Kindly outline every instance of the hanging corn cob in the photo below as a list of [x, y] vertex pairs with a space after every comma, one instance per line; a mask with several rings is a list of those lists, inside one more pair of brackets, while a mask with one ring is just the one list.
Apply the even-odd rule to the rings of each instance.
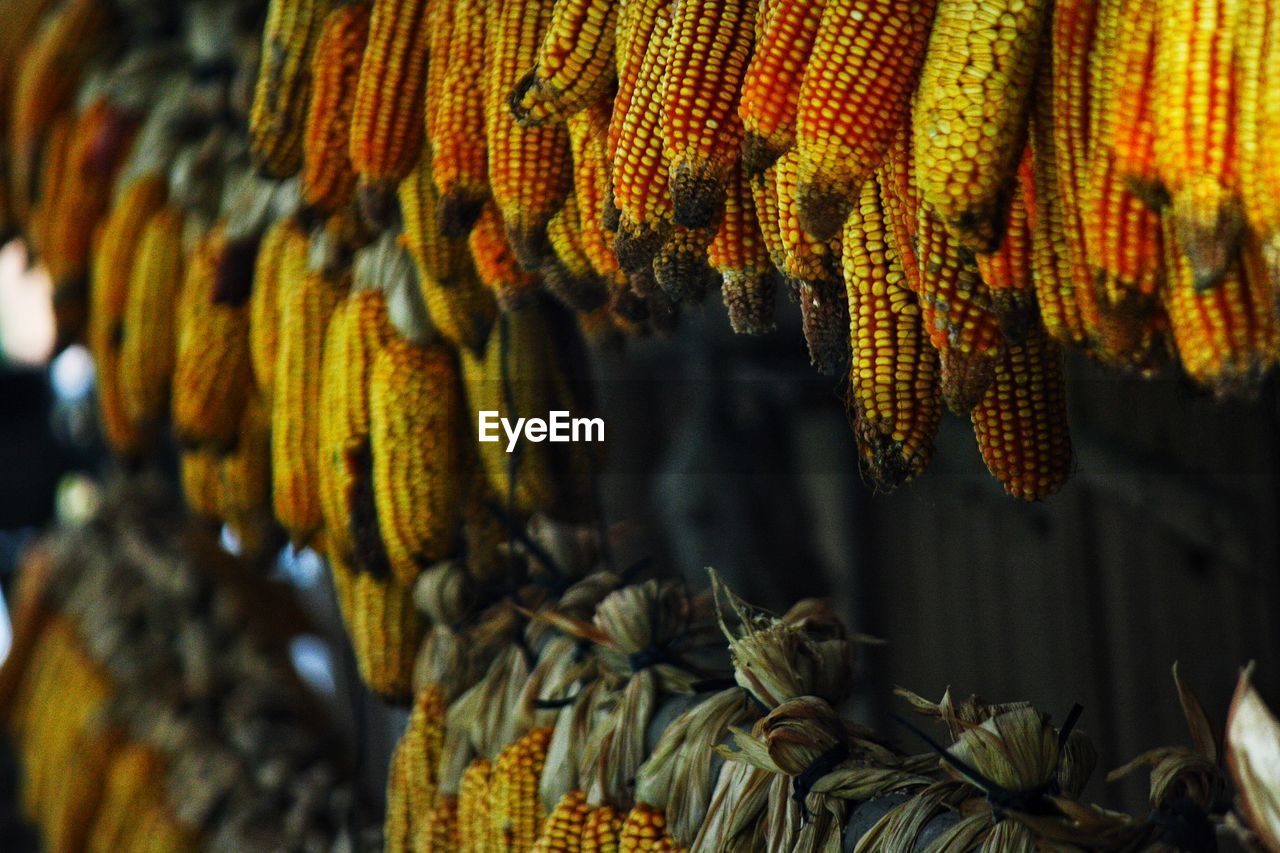
[[275, 363], [279, 337], [279, 308], [282, 276], [285, 272], [284, 261], [287, 256], [294, 266], [290, 273], [294, 282], [299, 273], [295, 265], [307, 254], [307, 235], [290, 217], [275, 221], [263, 236], [256, 259], [253, 284], [249, 305], [250, 319], [250, 348], [255, 382], [261, 394], [269, 401], [273, 396]]
[[[486, 55], [486, 33], [489, 19], [500, 7], [498, 0], [459, 0], [453, 7], [452, 28], [438, 27], [434, 34], [427, 92], [427, 128], [432, 154], [431, 168], [440, 197], [435, 215], [441, 234], [455, 238], [465, 236], [474, 224], [489, 196], [487, 151], [485, 145], [485, 101], [483, 95]], [[438, 88], [434, 83], [438, 74], [440, 81]], [[448, 43], [442, 41], [447, 31]]]
[[353, 197], [356, 180], [349, 153], [353, 103], [369, 29], [370, 8], [366, 3], [358, 2], [335, 7], [322, 22], [311, 63], [311, 85], [306, 120], [301, 181], [301, 190], [304, 202], [323, 214], [332, 214], [347, 206]]
[[269, 177], [288, 178], [302, 168], [307, 111], [312, 80], [312, 59], [319, 34], [331, 4], [328, 0], [270, 0], [262, 37], [261, 57], [249, 126], [251, 154], [258, 169]]
[[1273, 0], [1255, 4], [1244, 4], [1240, 7], [1235, 38], [1235, 75], [1239, 101], [1239, 111], [1237, 132], [1239, 181], [1245, 216], [1260, 243], [1265, 269], [1273, 290], [1280, 293], [1280, 69], [1280, 11]]
[[562, 120], [592, 103], [607, 91], [613, 81], [615, 69], [613, 57], [619, 3], [606, 0], [556, 0], [546, 32], [536, 54], [533, 68], [517, 83], [510, 96], [510, 105], [516, 120], [529, 124], [537, 124], [553, 120]]
[[724, 217], [708, 249], [708, 262], [722, 277], [722, 295], [733, 331], [746, 334], [765, 334], [773, 328], [775, 295], [778, 275], [772, 265], [758, 219], [755, 203], [748, 178], [740, 171], [735, 170], [726, 198]]

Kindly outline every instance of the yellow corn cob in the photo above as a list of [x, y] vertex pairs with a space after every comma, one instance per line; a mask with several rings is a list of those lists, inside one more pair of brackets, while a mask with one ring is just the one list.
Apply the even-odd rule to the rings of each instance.
[[369, 422], [375, 496], [379, 527], [394, 576], [403, 584], [411, 584], [422, 569], [452, 554], [457, 541], [462, 424], [457, 370], [451, 353], [442, 346], [420, 346], [395, 337], [378, 352], [369, 381]]
[[412, 255], [422, 275], [429, 277], [447, 288], [473, 272], [467, 244], [463, 239], [447, 237], [441, 232], [436, 214], [441, 198], [433, 178], [431, 157], [424, 156], [399, 186], [398, 194], [403, 222], [404, 243]]
[[547, 31], [537, 52], [533, 69], [518, 82], [511, 95], [511, 108], [518, 121], [533, 124], [564, 119], [587, 106], [606, 93], [613, 82], [616, 71], [614, 49], [619, 3], [608, 0], [556, 0]]
[[220, 482], [219, 491], [221, 515], [238, 537], [241, 552], [251, 558], [265, 556], [279, 549], [273, 516], [271, 498], [270, 405], [256, 394], [245, 407], [235, 449], [221, 458], [219, 469]]
[[218, 519], [221, 500], [221, 482], [219, 468], [220, 455], [217, 451], [208, 447], [183, 450], [180, 460], [182, 490], [188, 507], [195, 515], [211, 519]]
[[535, 273], [551, 255], [545, 231], [549, 218], [561, 206], [573, 179], [568, 134], [563, 125], [551, 124], [534, 127], [517, 126], [508, 103], [509, 94], [522, 75], [533, 65], [535, 54], [549, 27], [553, 0], [495, 0], [497, 12], [489, 15], [485, 46], [484, 105], [489, 177], [493, 198], [499, 210], [512, 247], [523, 269]]
[[128, 742], [117, 751], [104, 780], [101, 805], [93, 820], [86, 847], [90, 853], [109, 853], [123, 849], [119, 843], [131, 821], [135, 819], [138, 811], [137, 805], [142, 799], [141, 792], [159, 785], [163, 768], [163, 760], [152, 748], [139, 742]]
[[[660, 0], [624, 0], [618, 13], [615, 42], [615, 67], [619, 84], [613, 102], [608, 134], [607, 160], [612, 163], [616, 157], [623, 131], [622, 122], [625, 120], [645, 67], [644, 59], [652, 45], [659, 16], [670, 18], [668, 4]], [[645, 90], [638, 90], [644, 96]]]
[[454, 853], [460, 849], [458, 818], [458, 802], [456, 797], [448, 796], [439, 796], [432, 807], [425, 814], [421, 821], [416, 840], [416, 850], [437, 853]]
[[1166, 215], [1164, 225], [1167, 276], [1163, 290], [1163, 299], [1173, 337], [1184, 372], [1195, 382], [1222, 396], [1245, 396], [1256, 390], [1260, 378], [1275, 362], [1280, 349], [1280, 326], [1273, 310], [1274, 293], [1267, 281], [1260, 254], [1254, 241], [1249, 240], [1243, 259], [1230, 267], [1226, 276], [1217, 286], [1206, 290], [1199, 289], [1195, 273], [1180, 244], [1177, 226]]
[[881, 189], [882, 202], [888, 224], [889, 245], [900, 261], [908, 288], [918, 296], [921, 292], [919, 262], [915, 242], [918, 229], [919, 194], [914, 175], [913, 148], [910, 138], [910, 124], [905, 124], [892, 144], [876, 177]]
[[586, 249], [585, 236], [581, 230], [582, 217], [579, 210], [576, 194], [571, 192], [563, 206], [548, 223], [548, 238], [554, 253], [554, 260], [543, 269], [543, 283], [547, 290], [573, 310], [590, 311], [604, 304], [608, 295], [602, 283], [597, 277]]
[[[120, 351], [121, 388], [126, 412], [135, 425], [155, 425], [162, 421], [169, 409], [171, 383], [174, 379], [178, 331], [175, 326], [179, 293], [183, 283], [182, 210], [168, 205], [149, 218], [136, 245], [137, 250], [130, 266], [128, 295], [125, 303]], [[237, 366], [235, 377], [242, 375]]]
[[843, 230], [843, 267], [848, 299], [852, 361], [849, 402], [864, 475], [877, 489], [891, 490], [921, 473], [932, 457], [942, 411], [938, 383], [938, 359], [923, 326], [922, 313], [915, 296], [907, 286], [900, 262], [889, 248], [887, 223], [877, 181], [866, 181], [858, 204], [848, 217]]
[[491, 802], [492, 761], [482, 757], [472, 761], [464, 773], [461, 781], [458, 800], [458, 836], [460, 849], [477, 853], [494, 853], [498, 848], [490, 818]]
[[739, 94], [751, 54], [754, 38], [757, 3], [752, 0], [684, 0], [673, 7], [670, 54], [662, 97], [663, 157], [667, 164], [675, 222], [689, 228], [713, 227], [723, 208], [729, 174], [738, 165], [741, 153], [742, 125], [737, 113]]
[[257, 169], [267, 177], [286, 178], [297, 173], [302, 166], [307, 111], [311, 84], [312, 58], [322, 25], [332, 3], [327, 0], [269, 0], [264, 28], [260, 64], [249, 122], [250, 152]]
[[781, 272], [787, 265], [787, 253], [782, 234], [782, 222], [777, 190], [777, 163], [760, 174], [749, 179], [752, 196], [763, 240], [771, 262]]
[[386, 808], [383, 833], [383, 848], [386, 853], [412, 853], [414, 834], [414, 816], [408, 801], [408, 781], [406, 775], [407, 752], [399, 747], [395, 750], [390, 764], [386, 797]]
[[1061, 350], [1045, 333], [1041, 325], [1031, 327], [1023, 343], [1008, 345], [996, 368], [990, 387], [971, 415], [980, 450], [988, 468], [1010, 495], [1025, 500], [1042, 500], [1057, 491], [1070, 475], [1072, 453], [1068, 427]]
[[982, 397], [991, 380], [1001, 344], [998, 322], [990, 307], [990, 296], [979, 275], [972, 255], [965, 250], [927, 207], [921, 206], [918, 218], [917, 247], [920, 269], [920, 304], [926, 329], [940, 357], [942, 394], [949, 407], [959, 413], [968, 412]]
[[686, 848], [675, 843], [667, 834], [665, 815], [661, 811], [644, 803], [637, 803], [628, 814], [621, 831], [619, 843], [619, 853], [682, 853]]
[[578, 214], [583, 249], [595, 273], [602, 278], [612, 278], [619, 269], [617, 259], [612, 249], [612, 239], [604, 227], [603, 215], [607, 196], [611, 194], [611, 169], [608, 150], [608, 135], [611, 119], [612, 103], [607, 99], [601, 99], [585, 109], [574, 114], [566, 121], [570, 135], [574, 174], [574, 201]]
[[939, 0], [913, 111], [915, 158], [922, 199], [971, 251], [992, 251], [999, 246], [1013, 176], [1025, 145], [1027, 112], [1050, 7], [1046, 0], [1001, 0], [977, 5], [969, 0]]
[[[42, 255], [50, 241], [49, 228], [57, 214], [57, 205], [62, 200], [55, 189], [63, 184], [69, 152], [74, 140], [75, 116], [70, 113], [63, 113], [54, 118], [48, 133], [48, 139], [43, 158], [34, 169], [38, 172], [38, 190], [26, 229], [30, 248], [35, 255]], [[22, 189], [14, 182], [15, 189]]]
[[359, 177], [362, 209], [369, 221], [381, 224], [388, 220], [396, 186], [411, 170], [422, 154], [424, 130], [424, 111], [429, 10], [427, 0], [378, 0], [372, 8], [367, 45], [361, 67], [352, 115], [350, 148], [352, 165]]
[[[1187, 254], [1200, 287], [1215, 285], [1235, 259], [1243, 225], [1237, 188], [1239, 159], [1233, 143], [1238, 133], [1237, 99], [1240, 85], [1233, 64], [1234, 39], [1238, 17], [1248, 5], [1235, 0], [1157, 0], [1153, 98], [1155, 126], [1154, 153], [1157, 173], [1171, 200], [1172, 214], [1182, 248]], [[1245, 73], [1261, 74], [1260, 68]]]
[[1000, 248], [994, 253], [976, 255], [976, 262], [979, 273], [990, 295], [992, 312], [999, 318], [1001, 330], [1007, 340], [1018, 342], [1031, 322], [1037, 322], [1032, 265], [1032, 241], [1030, 218], [1035, 204], [1031, 157], [1028, 151], [1019, 169], [1017, 186], [1012, 197], [1007, 228]]
[[738, 334], [764, 334], [774, 327], [774, 308], [777, 274], [771, 263], [762, 233], [749, 180], [741, 171], [735, 170], [728, 189], [723, 220], [708, 249], [708, 259], [711, 265], [722, 277], [722, 297], [728, 312], [731, 327]]
[[95, 367], [99, 422], [104, 440], [112, 451], [122, 457], [134, 456], [146, 450], [154, 437], [152, 433], [140, 428], [127, 416], [120, 387], [120, 376], [118, 347], [113, 345], [95, 357]]
[[[263, 236], [255, 263], [254, 281], [249, 303], [250, 319], [250, 349], [255, 383], [266, 400], [270, 401], [273, 395], [275, 359], [278, 345], [279, 325], [279, 298], [285, 253], [291, 251], [295, 264], [307, 256], [307, 235], [292, 218], [282, 218], [273, 223]], [[291, 273], [295, 282], [302, 271], [295, 268]], [[296, 244], [292, 250], [286, 249], [292, 243]]]
[[[442, 26], [433, 35], [433, 47], [428, 89], [428, 130], [432, 153], [432, 168], [440, 196], [437, 218], [441, 232], [447, 236], [462, 237], [469, 232], [489, 196], [487, 152], [485, 141], [485, 104], [481, 94], [484, 84], [487, 18], [499, 7], [497, 0], [457, 0], [448, 44], [437, 47], [437, 41], [445, 31]], [[437, 93], [432, 83], [438, 73], [443, 78]], [[444, 64], [440, 64], [439, 53], [442, 48], [447, 51]]]
[[539, 836], [532, 849], [533, 853], [579, 853], [581, 846], [583, 826], [591, 808], [587, 805], [584, 791], [574, 789], [561, 797], [543, 823]]
[[412, 591], [389, 578], [380, 578], [369, 572], [351, 573], [349, 569], [340, 569], [330, 553], [336, 579], [340, 571], [345, 572], [350, 586], [350, 610], [346, 620], [361, 677], [372, 690], [386, 700], [397, 703], [408, 702], [412, 696], [412, 677], [414, 660], [426, 627], [412, 600]]
[[795, 144], [797, 111], [802, 82], [827, 0], [764, 0], [757, 13], [755, 47], [743, 82], [738, 112], [744, 128], [743, 163], [750, 176], [762, 172]]
[[1239, 149], [1239, 181], [1244, 210], [1250, 225], [1261, 241], [1261, 250], [1273, 290], [1280, 291], [1280, 9], [1273, 0], [1242, 4], [1239, 17], [1236, 52], [1239, 111], [1237, 136]]
[[301, 191], [304, 202], [322, 213], [332, 214], [349, 204], [354, 194], [355, 178], [349, 152], [353, 101], [369, 29], [370, 10], [366, 3], [357, 2], [336, 7], [324, 19], [311, 62], [311, 86], [306, 123]]
[[322, 521], [318, 477], [320, 454], [317, 415], [320, 393], [324, 339], [330, 317], [343, 296], [345, 282], [336, 282], [307, 269], [306, 242], [290, 242], [281, 261], [279, 326], [272, 399], [272, 435], [273, 503], [276, 516], [296, 545], [306, 544], [319, 531]]
[[[621, 270], [630, 273], [638, 272], [647, 267], [664, 242], [672, 226], [673, 212], [671, 197], [663, 181], [662, 96], [666, 79], [666, 72], [673, 49], [672, 32], [673, 22], [667, 9], [659, 9], [655, 15], [646, 50], [635, 72], [635, 79], [628, 109], [617, 134], [616, 154], [612, 161], [612, 203], [620, 211], [614, 248]], [[613, 122], [619, 122], [616, 111]], [[610, 135], [615, 135], [611, 124]]]
[[[177, 301], [176, 337], [177, 341], [172, 384], [172, 417], [176, 436], [182, 444], [207, 444], [225, 448], [234, 443], [242, 412], [252, 384], [252, 371], [249, 363], [247, 307], [239, 299], [243, 282], [221, 282], [222, 264], [229, 248], [223, 225], [217, 225], [200, 239], [186, 259], [180, 296]], [[225, 294], [234, 298], [230, 301], [219, 301]]]
[[511, 851], [530, 851], [538, 837], [545, 815], [539, 790], [539, 784], [552, 731], [550, 727], [534, 728], [501, 750], [493, 764], [490, 786], [492, 832], [500, 850]]
[[620, 838], [624, 817], [613, 805], [605, 804], [590, 810], [584, 820], [579, 850], [583, 853], [620, 853]]
[[405, 772], [409, 785], [408, 803], [416, 827], [421, 826], [423, 818], [438, 800], [438, 767], [444, 746], [447, 697], [440, 684], [427, 684], [417, 692], [407, 728], [402, 743], [407, 752]]
[[868, 3], [863, 0], [832, 0], [826, 4], [800, 88], [795, 140], [800, 154], [799, 211], [802, 227], [819, 238], [834, 237], [857, 198], [860, 186], [880, 164], [901, 125], [907, 120], [912, 94], [925, 53], [935, 0], [906, 3]]
[[[429, 147], [433, 142], [439, 118], [439, 112], [445, 92], [447, 68], [450, 62], [450, 53], [454, 42], [455, 28], [460, 23], [457, 18], [457, 3], [430, 0], [426, 10], [428, 31], [427, 36], [427, 51], [428, 57], [427, 74], [424, 86], [424, 141]], [[471, 12], [479, 12], [483, 24], [484, 8], [472, 8]]]
[[685, 300], [699, 302], [717, 279], [708, 259], [708, 249], [716, 234], [716, 227], [688, 228], [677, 224], [672, 228], [667, 240], [659, 250], [653, 261], [653, 273], [655, 281], [664, 293], [674, 302]]
[[484, 206], [469, 235], [468, 240], [476, 273], [501, 310], [510, 311], [527, 304], [536, 292], [539, 284], [537, 277], [523, 269], [509, 237], [511, 231], [504, 226], [502, 215], [495, 204], [491, 202]]

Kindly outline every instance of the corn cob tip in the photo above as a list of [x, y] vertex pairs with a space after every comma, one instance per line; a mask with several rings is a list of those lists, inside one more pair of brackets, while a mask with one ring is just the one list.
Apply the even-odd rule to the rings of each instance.
[[599, 308], [608, 301], [609, 295], [601, 279], [595, 276], [586, 276], [574, 274], [558, 259], [554, 259], [544, 266], [541, 272], [545, 289], [572, 310], [585, 313]]
[[838, 280], [824, 280], [815, 282], [799, 281], [796, 285], [802, 313], [802, 326], [812, 366], [824, 375], [839, 376], [847, 372], [850, 358], [850, 347], [847, 299], [842, 285]]
[[391, 226], [394, 220], [397, 208], [397, 183], [393, 181], [380, 181], [372, 182], [361, 179], [357, 188], [357, 200], [361, 215], [367, 224], [375, 231], [385, 230]]
[[612, 185], [612, 181], [606, 181], [603, 194], [600, 213], [602, 226], [605, 231], [611, 233], [617, 233], [620, 225], [621, 212], [616, 204]]
[[771, 332], [775, 327], [774, 313], [778, 274], [771, 269], [762, 274], [750, 270], [736, 271], [725, 272], [722, 287], [722, 296], [728, 315], [731, 328], [736, 334], [761, 335]]
[[704, 248], [700, 251], [698, 245], [690, 245], [683, 241], [669, 240], [659, 251], [653, 261], [654, 278], [659, 288], [674, 302], [700, 302], [719, 278], [710, 265]]
[[704, 228], [713, 226], [722, 214], [726, 198], [726, 189], [721, 181], [715, 178], [705, 166], [681, 163], [672, 170], [670, 188], [675, 222], [687, 228]]
[[878, 493], [889, 493], [908, 483], [921, 473], [930, 461], [927, 453], [906, 453], [903, 443], [884, 433], [859, 413], [855, 413], [853, 425], [856, 436], [859, 455], [859, 472], [865, 483]]
[[520, 267], [528, 272], [535, 273], [555, 257], [545, 226], [530, 228], [522, 228], [508, 227], [506, 231], [511, 248]]
[[983, 398], [995, 375], [996, 359], [993, 354], [947, 349], [940, 351], [940, 385], [943, 398], [950, 410], [959, 415], [967, 415]]
[[998, 319], [1001, 332], [1006, 340], [1015, 344], [1021, 344], [1025, 339], [1033, 323], [1039, 322], [1036, 302], [1032, 293], [1007, 289], [1000, 289], [991, 291], [991, 309]]
[[748, 131], [744, 135], [742, 147], [742, 166], [746, 175], [751, 178], [761, 174], [778, 160], [786, 152], [768, 137]]
[[467, 237], [483, 211], [487, 198], [486, 194], [460, 187], [444, 193], [438, 201], [436, 215], [438, 228], [443, 236], [454, 239], [459, 239]]
[[800, 226], [804, 231], [817, 240], [830, 240], [838, 234], [852, 209], [857, 193], [850, 195], [842, 192], [835, 188], [812, 182], [801, 181], [797, 186], [796, 211]]
[[614, 249], [620, 269], [629, 274], [638, 274], [650, 269], [654, 259], [667, 241], [670, 229], [666, 227], [656, 227], [649, 223], [636, 224], [629, 222], [619, 222], [617, 226], [617, 235], [614, 242]]
[[1178, 236], [1191, 267], [1195, 287], [1202, 291], [1216, 286], [1222, 281], [1237, 256], [1244, 231], [1244, 218], [1238, 202], [1228, 198], [1216, 179], [1205, 175], [1202, 180], [1192, 181], [1173, 197], [1171, 213], [1178, 230]]

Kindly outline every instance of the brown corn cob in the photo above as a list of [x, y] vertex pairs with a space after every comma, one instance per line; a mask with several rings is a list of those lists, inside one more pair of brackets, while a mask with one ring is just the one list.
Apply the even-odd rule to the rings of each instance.
[[311, 85], [306, 124], [301, 188], [303, 201], [323, 214], [332, 214], [347, 206], [353, 198], [356, 181], [349, 154], [353, 102], [369, 30], [370, 9], [366, 3], [358, 2], [333, 8], [323, 22], [311, 62]]
[[190, 252], [184, 265], [183, 282], [177, 302], [176, 332], [177, 340], [172, 383], [172, 417], [175, 434], [182, 445], [206, 444], [224, 448], [233, 445], [241, 417], [253, 381], [248, 349], [248, 312], [239, 294], [248, 294], [243, 282], [221, 282], [221, 267], [229, 245], [221, 223], [205, 234]]
[[308, 269], [307, 243], [290, 241], [281, 262], [279, 326], [272, 398], [272, 432], [273, 504], [276, 516], [297, 546], [308, 543], [322, 527], [318, 476], [320, 453], [317, 415], [319, 403], [324, 342], [329, 320], [343, 296], [346, 282], [332, 280]]
[[581, 230], [582, 217], [579, 210], [576, 194], [571, 192], [564, 205], [552, 218], [548, 224], [548, 237], [554, 253], [554, 260], [543, 269], [543, 282], [546, 289], [573, 310], [590, 311], [605, 303], [608, 297], [607, 291], [595, 272], [586, 248], [585, 237]]
[[174, 378], [177, 337], [175, 325], [177, 303], [183, 282], [182, 211], [174, 206], [167, 206], [154, 213], [148, 220], [136, 244], [136, 252], [129, 267], [129, 286], [123, 316], [123, 331], [119, 351], [122, 395], [127, 416], [138, 426], [155, 425], [161, 422], [169, 410], [170, 385]]
[[724, 218], [708, 249], [708, 259], [711, 265], [722, 277], [722, 297], [728, 312], [731, 327], [738, 334], [764, 334], [774, 327], [775, 292], [778, 275], [771, 262], [762, 233], [748, 176], [735, 169], [726, 198]]
[[568, 792], [557, 802], [543, 824], [537, 840], [532, 849], [532, 853], [578, 853], [581, 849], [582, 832], [587, 814], [591, 811], [583, 791], [575, 789]]
[[708, 260], [708, 248], [716, 233], [715, 227], [690, 229], [676, 224], [653, 260], [653, 276], [657, 284], [673, 303], [684, 300], [699, 302], [718, 279]]
[[395, 703], [408, 702], [412, 696], [412, 679], [414, 659], [426, 627], [413, 602], [411, 590], [400, 585], [392, 578], [380, 578], [369, 572], [361, 572], [349, 575], [351, 588], [351, 613], [347, 617], [347, 623], [361, 676], [369, 687], [382, 698]]
[[501, 750], [494, 762], [490, 786], [492, 831], [500, 849], [514, 851], [530, 851], [537, 839], [546, 814], [538, 790], [552, 729], [548, 727], [540, 727], [529, 731]]
[[673, 7], [670, 51], [663, 94], [662, 126], [663, 156], [667, 166], [675, 222], [690, 229], [713, 227], [722, 212], [730, 171], [738, 166], [741, 154], [742, 124], [738, 116], [738, 97], [752, 51], [757, 4], [751, 0], [684, 0]]
[[556, 0], [546, 33], [537, 51], [534, 68], [517, 83], [511, 94], [510, 105], [516, 120], [530, 124], [563, 120], [603, 96], [612, 84], [616, 71], [614, 49], [619, 3], [612, 0]]
[[260, 65], [249, 123], [250, 151], [256, 167], [265, 176], [284, 179], [295, 174], [302, 168], [306, 120], [311, 84], [312, 57], [322, 24], [331, 6], [330, 0], [270, 0], [264, 25]]
[[[485, 42], [488, 17], [498, 8], [498, 0], [457, 0], [449, 42], [437, 49], [436, 40], [446, 31], [441, 26], [433, 36], [432, 64], [429, 70], [427, 118], [432, 155], [432, 169], [440, 196], [437, 217], [441, 233], [455, 238], [465, 236], [474, 224], [489, 194], [484, 99], [477, 94], [483, 91], [485, 72]], [[437, 93], [432, 83], [438, 73], [443, 78]], [[438, 55], [441, 48], [448, 52], [442, 65]]]
[[[667, 9], [659, 9], [655, 14], [645, 53], [636, 70], [628, 109], [617, 134], [616, 153], [612, 160], [612, 202], [619, 214], [614, 250], [621, 269], [633, 274], [648, 267], [669, 233], [673, 223], [672, 201], [663, 179], [662, 96], [673, 46], [671, 17]], [[617, 125], [619, 118], [615, 111], [613, 122]]]
[[509, 239], [511, 231], [505, 227], [502, 215], [494, 202], [486, 203], [468, 238], [476, 274], [502, 311], [514, 310], [526, 304], [538, 289], [539, 279], [523, 268]]
[[989, 470], [1001, 483], [1008, 494], [1024, 500], [1042, 500], [1057, 491], [1070, 475], [1072, 455], [1068, 426], [1061, 350], [1037, 324], [1030, 330], [1022, 343], [1008, 345], [998, 363], [991, 385], [971, 415], [980, 450]]
[[416, 840], [416, 849], [420, 851], [432, 851], [436, 853], [455, 853], [460, 847], [458, 820], [458, 799], [452, 796], [440, 796], [429, 810], [424, 813]]
[[492, 761], [481, 756], [470, 763], [464, 773], [461, 781], [458, 799], [458, 827], [459, 849], [467, 851], [496, 851], [497, 846], [490, 817], [491, 801]]
[[1004, 0], [976, 5], [972, 0], [939, 0], [913, 111], [915, 158], [922, 199], [970, 251], [990, 251], [998, 249], [1015, 170], [1025, 145], [1027, 117], [1041, 45], [1052, 6], [1045, 0]]
[[275, 359], [278, 346], [280, 293], [286, 252], [291, 252], [295, 268], [290, 271], [291, 280], [296, 282], [303, 271], [295, 266], [307, 257], [307, 235], [292, 218], [282, 218], [273, 223], [263, 235], [256, 258], [253, 287], [250, 297], [250, 349], [255, 382], [261, 394], [270, 402], [273, 395]]
[[918, 301], [906, 284], [900, 261], [889, 249], [888, 228], [877, 181], [865, 181], [859, 205], [849, 214], [843, 231], [842, 256], [849, 309], [852, 359], [849, 402], [864, 476], [878, 489], [890, 490], [921, 474], [932, 457], [942, 410], [939, 390], [937, 353], [927, 338]]
[[[1214, 286], [1234, 261], [1241, 235], [1242, 218], [1237, 190], [1239, 161], [1233, 143], [1239, 131], [1237, 99], [1240, 85], [1233, 63], [1234, 38], [1243, 5], [1236, 0], [1156, 0], [1156, 35], [1153, 86], [1155, 163], [1158, 175], [1169, 196], [1180, 245], [1187, 254], [1200, 287]], [[1246, 73], [1262, 73], [1260, 68]]]
[[360, 71], [351, 121], [350, 153], [352, 165], [359, 178], [361, 208], [370, 222], [380, 224], [388, 222], [397, 184], [409, 174], [423, 152], [426, 67], [430, 18], [427, 0], [378, 0], [372, 8], [368, 39]]
[[795, 144], [797, 111], [801, 84], [827, 0], [764, 0], [757, 13], [754, 50], [743, 81], [738, 113], [743, 125], [743, 164], [749, 175], [759, 174]]
[[640, 801], [635, 805], [628, 814], [621, 830], [619, 844], [619, 853], [681, 853], [686, 849], [673, 841], [667, 833], [665, 816], [661, 811]]
[[485, 46], [484, 106], [489, 179], [493, 196], [518, 262], [526, 271], [537, 272], [552, 254], [546, 236], [546, 223], [563, 202], [573, 179], [568, 133], [562, 123], [523, 128], [516, 123], [507, 100], [512, 89], [531, 65], [550, 24], [553, 0], [495, 0], [496, 10], [488, 18]]
[[934, 10], [934, 0], [906, 3], [868, 3], [861, 0], [832, 0], [825, 5], [799, 93], [795, 140], [800, 153], [799, 212], [802, 227], [818, 238], [835, 237], [852, 206], [858, 202], [859, 187], [880, 164], [899, 129], [908, 118], [912, 95], [924, 56]]
[[208, 519], [218, 519], [220, 515], [221, 495], [221, 481], [219, 468], [220, 454], [212, 448], [204, 447], [182, 450], [180, 458], [180, 475], [183, 494], [188, 507], [193, 514]]
[[1264, 0], [1258, 3], [1242, 5], [1238, 21], [1236, 56], [1239, 91], [1238, 143], [1239, 178], [1244, 211], [1249, 224], [1261, 242], [1262, 258], [1274, 292], [1280, 293], [1280, 12], [1274, 0]]
[[580, 845], [580, 853], [619, 853], [621, 833], [624, 817], [615, 807], [609, 804], [604, 804], [591, 809], [584, 819]]
[[395, 337], [378, 352], [369, 381], [370, 438], [373, 466], [373, 481], [379, 525], [394, 577], [409, 586], [424, 568], [453, 554], [459, 525], [457, 486], [460, 479], [461, 441], [460, 394], [457, 371], [451, 352], [441, 346], [420, 346]]
[[1007, 340], [1020, 341], [1030, 323], [1037, 322], [1032, 265], [1032, 239], [1030, 219], [1035, 203], [1031, 156], [1028, 150], [1019, 169], [1017, 186], [1012, 197], [1007, 227], [1001, 246], [996, 252], [988, 254], [981, 253], [976, 256], [977, 268], [990, 295], [992, 312], [999, 318], [1001, 330]]

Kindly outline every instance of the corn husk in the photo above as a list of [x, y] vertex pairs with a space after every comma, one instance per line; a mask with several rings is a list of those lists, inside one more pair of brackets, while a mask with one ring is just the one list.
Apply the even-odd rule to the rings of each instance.
[[1252, 670], [1251, 666], [1242, 670], [1232, 701], [1228, 716], [1226, 746], [1227, 762], [1236, 787], [1236, 805], [1248, 827], [1259, 842], [1270, 851], [1280, 850], [1280, 723], [1262, 700], [1251, 682]]

